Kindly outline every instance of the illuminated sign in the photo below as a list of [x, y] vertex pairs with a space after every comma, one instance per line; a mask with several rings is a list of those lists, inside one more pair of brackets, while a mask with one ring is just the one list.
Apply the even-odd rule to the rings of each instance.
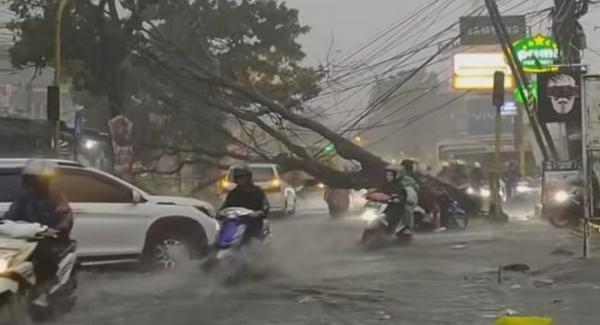
[[492, 52], [487, 53], [459, 53], [454, 56], [452, 85], [454, 89], [461, 90], [493, 90], [493, 76], [495, 71], [501, 71], [505, 73], [505, 89], [513, 89], [516, 85], [510, 69], [506, 63], [502, 53]]
[[516, 116], [517, 114], [517, 105], [514, 103], [516, 102], [506, 101], [502, 107], [501, 105], [501, 116]]
[[[460, 32], [460, 39], [461, 45], [489, 45], [500, 44], [497, 37], [495, 28], [493, 23], [489, 16], [468, 16], [464, 17], [461, 17], [459, 22]], [[505, 26], [510, 39], [513, 40], [517, 40], [527, 36], [527, 31], [526, 16], [502, 16], [502, 20]]]
[[535, 36], [523, 39], [514, 43], [514, 47], [518, 58], [522, 65], [525, 72], [532, 73], [538, 73], [549, 72], [558, 70], [557, 64], [560, 60], [558, 45], [554, 38], [539, 34]]
[[[538, 91], [539, 87], [537, 82], [532, 82], [528, 85], [530, 90], [528, 94], [527, 92], [526, 95], [533, 96], [534, 99], [537, 103], [538, 99]], [[525, 101], [521, 95], [521, 93], [517, 87], [514, 91], [514, 97], [516, 102], [521, 104], [525, 104]]]

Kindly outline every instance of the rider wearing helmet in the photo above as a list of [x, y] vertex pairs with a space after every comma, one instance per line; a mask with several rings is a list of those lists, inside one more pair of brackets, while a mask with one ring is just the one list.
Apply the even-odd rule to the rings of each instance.
[[[58, 167], [56, 163], [46, 160], [33, 159], [28, 161], [22, 171], [22, 184], [23, 190], [5, 214], [2, 219], [32, 223], [38, 223], [48, 227], [47, 231], [43, 234], [45, 238], [39, 242], [32, 256], [36, 278], [43, 292], [49, 290], [56, 280], [60, 253], [70, 242], [69, 236], [73, 225], [73, 217], [67, 198], [63, 193], [51, 190], [51, 183], [57, 175]], [[40, 304], [46, 304], [47, 296], [42, 294]]]
[[402, 219], [404, 214], [404, 203], [406, 199], [406, 193], [403, 187], [398, 183], [398, 174], [400, 167], [392, 165], [388, 165], [385, 170], [385, 182], [374, 192], [384, 193], [388, 195], [392, 198], [385, 211], [384, 211], [388, 224], [389, 222], [390, 229], [395, 229]]
[[479, 189], [483, 184], [485, 180], [485, 176], [480, 163], [479, 162], [475, 162], [469, 174], [469, 181], [472, 187], [476, 189]]
[[418, 184], [411, 174], [410, 176], [408, 171], [401, 167], [397, 175], [397, 180], [405, 192], [406, 194], [404, 220], [405, 225], [404, 229], [401, 229], [400, 232], [407, 235], [412, 235], [412, 231], [414, 228], [414, 211], [418, 204], [418, 194], [420, 189]]
[[223, 204], [222, 209], [230, 207], [243, 207], [255, 211], [255, 217], [252, 223], [248, 227], [246, 234], [248, 238], [259, 238], [262, 233], [264, 220], [267, 216], [270, 208], [266, 195], [262, 189], [254, 184], [251, 169], [245, 165], [235, 166], [232, 172], [233, 180], [237, 185], [233, 190], [229, 192]]

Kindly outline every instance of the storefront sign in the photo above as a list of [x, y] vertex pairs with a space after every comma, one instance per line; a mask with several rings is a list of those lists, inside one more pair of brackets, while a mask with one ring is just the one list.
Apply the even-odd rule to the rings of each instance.
[[[488, 45], [499, 44], [499, 43], [495, 29], [491, 19], [487, 16], [469, 16], [465, 17], [461, 17], [459, 21], [460, 29], [460, 37], [461, 45]], [[526, 16], [503, 16], [502, 20], [507, 30], [509, 36], [511, 40], [517, 40], [526, 37], [527, 33]]]
[[516, 116], [517, 114], [517, 108], [518, 110], [516, 103], [511, 101], [507, 101], [501, 107], [501, 115], [504, 116]]
[[505, 62], [504, 55], [500, 52], [484, 52], [482, 53], [459, 53], [454, 56], [453, 65], [453, 75], [452, 84], [454, 89], [461, 90], [489, 90], [493, 89], [493, 76], [496, 71], [501, 71], [505, 73], [505, 89], [514, 89], [515, 83], [510, 68]]
[[559, 54], [558, 44], [554, 38], [539, 34], [533, 37], [525, 38], [514, 43], [514, 47], [518, 58], [522, 65], [525, 72], [532, 73], [538, 73], [549, 72], [558, 70]]
[[[467, 131], [469, 135], [493, 135], [495, 131], [495, 118], [496, 114], [495, 109], [487, 96], [479, 96], [474, 98], [469, 99], [467, 103], [468, 109], [468, 129]], [[502, 133], [509, 134], [513, 132], [512, 118], [509, 116], [502, 116]]]

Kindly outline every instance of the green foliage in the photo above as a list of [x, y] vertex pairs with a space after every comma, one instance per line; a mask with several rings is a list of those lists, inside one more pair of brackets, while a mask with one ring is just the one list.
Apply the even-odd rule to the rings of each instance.
[[[205, 0], [193, 1], [179, 0], [169, 1], [147, 0], [136, 1], [128, 0], [71, 0], [63, 19], [63, 60], [66, 73], [77, 87], [99, 94], [105, 93], [121, 75], [115, 73], [111, 67], [122, 65], [125, 58], [132, 54], [133, 42], [145, 45], [148, 41], [141, 32], [150, 22], [161, 31], [167, 31], [170, 39], [188, 55], [201, 55], [208, 60], [207, 54], [218, 61], [224, 72], [250, 84], [280, 102], [298, 108], [301, 102], [319, 94], [317, 83], [321, 76], [315, 69], [303, 67], [298, 63], [305, 57], [296, 39], [309, 31], [309, 27], [301, 25], [298, 20], [298, 11], [276, 1], [246, 0]], [[10, 53], [14, 66], [19, 67], [34, 65], [39, 68], [53, 66], [53, 34], [56, 17], [56, 0], [9, 0], [9, 9], [17, 16], [9, 26], [17, 35], [17, 40]], [[108, 14], [108, 4], [116, 1], [125, 10], [119, 18]]]

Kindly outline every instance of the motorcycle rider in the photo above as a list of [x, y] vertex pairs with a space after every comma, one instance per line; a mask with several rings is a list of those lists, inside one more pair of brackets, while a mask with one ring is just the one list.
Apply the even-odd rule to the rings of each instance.
[[404, 203], [406, 199], [406, 192], [402, 186], [401, 187], [398, 181], [398, 168], [391, 165], [385, 169], [385, 181], [383, 185], [374, 192], [383, 193], [389, 195], [392, 199], [384, 212], [386, 216], [390, 229], [395, 230], [397, 226], [400, 222], [404, 215]]
[[518, 165], [515, 161], [511, 161], [507, 163], [506, 170], [504, 174], [504, 181], [506, 189], [506, 197], [511, 198], [514, 190], [515, 190], [517, 185], [519, 181], [520, 175]]
[[249, 209], [254, 211], [252, 218], [247, 227], [245, 235], [245, 241], [252, 239], [261, 239], [263, 234], [264, 220], [267, 218], [270, 207], [265, 192], [253, 183], [253, 175], [251, 169], [245, 165], [241, 165], [234, 168], [232, 172], [233, 179], [237, 186], [233, 190], [229, 192], [221, 208], [238, 207]]
[[469, 174], [469, 180], [471, 184], [471, 186], [477, 190], [479, 190], [485, 181], [485, 176], [480, 163], [479, 162], [475, 162]]
[[17, 197], [3, 217], [4, 220], [21, 221], [31, 223], [37, 223], [49, 227], [43, 235], [44, 239], [40, 240], [31, 258], [34, 265], [34, 270], [41, 294], [35, 302], [39, 305], [48, 305], [48, 292], [55, 282], [60, 261], [60, 254], [70, 243], [70, 234], [73, 224], [73, 217], [68, 200], [64, 194], [58, 191], [51, 190], [51, 183], [57, 174], [58, 168], [57, 164], [51, 161], [33, 159], [28, 161], [22, 171], [22, 182], [23, 192]]
[[415, 179], [409, 174], [405, 168], [400, 168], [397, 174], [397, 180], [399, 184], [403, 189], [406, 193], [406, 198], [404, 206], [404, 228], [397, 232], [411, 237], [412, 231], [414, 228], [414, 211], [418, 204], [419, 199], [418, 196], [419, 190], [419, 186]]

